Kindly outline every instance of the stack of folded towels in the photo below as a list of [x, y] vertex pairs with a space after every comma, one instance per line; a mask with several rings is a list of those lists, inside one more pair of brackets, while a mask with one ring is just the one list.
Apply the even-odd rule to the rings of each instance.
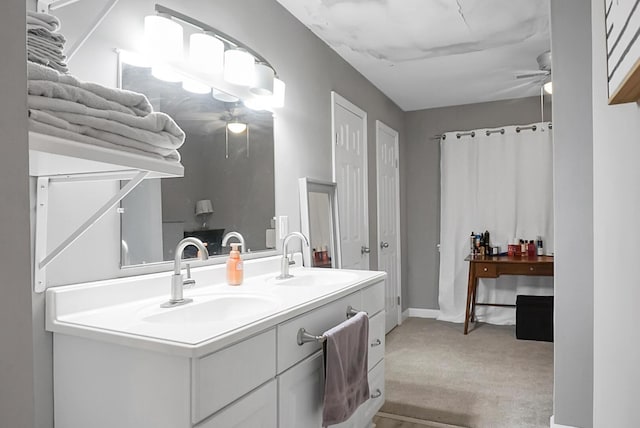
[[27, 52], [28, 60], [50, 67], [62, 73], [68, 72], [68, 68], [66, 62], [66, 57], [63, 53], [64, 45], [66, 41], [63, 35], [58, 32], [60, 25], [60, 21], [54, 16], [48, 14], [29, 11], [27, 13]]
[[[184, 142], [185, 134], [169, 115], [161, 112], [155, 112], [145, 95], [130, 91], [106, 87], [93, 83], [81, 81], [64, 70], [59, 70], [52, 61], [46, 64], [42, 61], [34, 60], [30, 51], [27, 63], [28, 79], [28, 92], [29, 126], [31, 131], [95, 145], [174, 161], [180, 160], [177, 150]], [[30, 13], [28, 20], [28, 32], [37, 31], [43, 34], [53, 34], [51, 28], [55, 29], [59, 28], [59, 21], [50, 15]], [[59, 40], [65, 41], [61, 35]]]

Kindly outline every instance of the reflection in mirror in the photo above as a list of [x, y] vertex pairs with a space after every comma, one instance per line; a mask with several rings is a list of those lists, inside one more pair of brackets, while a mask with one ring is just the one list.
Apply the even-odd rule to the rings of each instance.
[[336, 190], [336, 183], [328, 182], [306, 178], [300, 178], [299, 182], [301, 219], [302, 233], [308, 237], [310, 245], [302, 248], [305, 266], [341, 268], [340, 258], [338, 216]]
[[[122, 201], [121, 231], [122, 235], [122, 265], [132, 265], [173, 260], [176, 243], [188, 236], [197, 237], [205, 243], [211, 256], [229, 253], [229, 249], [221, 247], [222, 236], [227, 232], [238, 231], [244, 236], [248, 253], [275, 248], [274, 217], [275, 213], [273, 116], [271, 112], [250, 110], [239, 102], [225, 102], [214, 98], [211, 94], [196, 94], [185, 91], [181, 84], [161, 81], [153, 77], [150, 69], [121, 63], [121, 88], [143, 93], [148, 97], [155, 110], [169, 114], [186, 133], [185, 143], [179, 150], [185, 171], [184, 178], [168, 178], [145, 181]], [[196, 257], [196, 248], [188, 247], [184, 253], [184, 258]], [[247, 125], [234, 128], [233, 122]]]

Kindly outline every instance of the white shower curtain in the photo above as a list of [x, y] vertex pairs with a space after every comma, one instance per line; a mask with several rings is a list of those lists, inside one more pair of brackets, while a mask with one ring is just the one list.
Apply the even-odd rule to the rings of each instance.
[[[475, 136], [457, 136], [458, 132], [446, 133], [441, 142], [441, 216], [439, 292], [440, 320], [455, 322], [464, 322], [469, 263], [463, 260], [469, 253], [470, 232], [480, 233], [489, 230], [492, 244], [499, 244], [504, 252], [512, 238], [533, 240], [542, 235], [547, 255], [553, 253], [552, 133], [546, 123], [535, 123], [536, 130], [522, 129], [519, 133], [516, 126], [503, 126], [504, 132], [486, 135], [486, 129], [474, 130]], [[515, 304], [516, 294], [553, 295], [553, 281], [550, 277], [503, 276], [497, 279], [480, 279], [477, 302]], [[515, 308], [479, 306], [476, 310], [478, 320], [496, 324], [515, 324]]]

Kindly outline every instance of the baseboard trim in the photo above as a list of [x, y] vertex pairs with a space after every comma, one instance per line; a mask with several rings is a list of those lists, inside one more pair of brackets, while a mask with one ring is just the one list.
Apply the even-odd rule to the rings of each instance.
[[553, 414], [550, 418], [550, 428], [577, 428], [579, 427], [575, 427], [566, 425], [555, 424], [554, 420], [554, 416]]
[[403, 312], [402, 317], [403, 315], [403, 320], [409, 317], [426, 318], [437, 318], [441, 312], [439, 310], [433, 309], [409, 308]]
[[430, 428], [465, 428], [455, 425], [451, 425], [449, 424], [432, 421], [423, 420], [400, 415], [391, 414], [383, 412], [378, 412], [376, 415], [383, 418], [395, 420], [401, 422], [408, 422], [417, 425], [422, 425], [427, 426]]

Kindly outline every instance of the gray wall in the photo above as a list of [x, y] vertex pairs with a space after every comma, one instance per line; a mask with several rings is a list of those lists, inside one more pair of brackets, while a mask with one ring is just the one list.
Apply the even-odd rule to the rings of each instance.
[[26, 107], [25, 22], [25, 9], [23, 0], [3, 2], [0, 18], [0, 37], [3, 41], [2, 48], [3, 64], [0, 70], [0, 192], [2, 199], [0, 214], [0, 263], [2, 297], [0, 303], [0, 427], [28, 428], [33, 427], [35, 419], [34, 404], [34, 348], [31, 309], [31, 281], [30, 268], [28, 166], [28, 147], [26, 127]]
[[[430, 138], [448, 131], [478, 129], [537, 122], [541, 121], [540, 97], [527, 98], [414, 111], [406, 113], [406, 140], [405, 150], [408, 161], [402, 170], [406, 185], [406, 227], [412, 233], [403, 235], [403, 241], [408, 248], [403, 254], [404, 265], [403, 278], [407, 278], [403, 283], [404, 308], [438, 309], [439, 254], [437, 248], [440, 238], [440, 148], [439, 141]], [[549, 97], [545, 96], [545, 120], [551, 120]]]
[[551, 18], [554, 95], [554, 169], [555, 263], [554, 294], [555, 313], [554, 334], [556, 340], [554, 348], [554, 417], [557, 424], [589, 428], [593, 426], [592, 412], [593, 396], [593, 250], [593, 238], [593, 151], [591, 105], [591, 58], [590, 27], [591, 17], [590, 4], [582, 0], [553, 0], [551, 4]]
[[[638, 241], [632, 238], [637, 230], [640, 217], [640, 169], [637, 164], [640, 157], [640, 105], [634, 102], [610, 107], [607, 103], [607, 71], [605, 54], [604, 1], [593, 0], [591, 31], [592, 36], [593, 142], [593, 193], [594, 243], [593, 368], [593, 421], [595, 427], [615, 427], [628, 428], [640, 426], [640, 414], [638, 410], [638, 385], [640, 381], [640, 343], [638, 339], [637, 318], [640, 291], [637, 267]], [[576, 295], [583, 293], [576, 290]]]

